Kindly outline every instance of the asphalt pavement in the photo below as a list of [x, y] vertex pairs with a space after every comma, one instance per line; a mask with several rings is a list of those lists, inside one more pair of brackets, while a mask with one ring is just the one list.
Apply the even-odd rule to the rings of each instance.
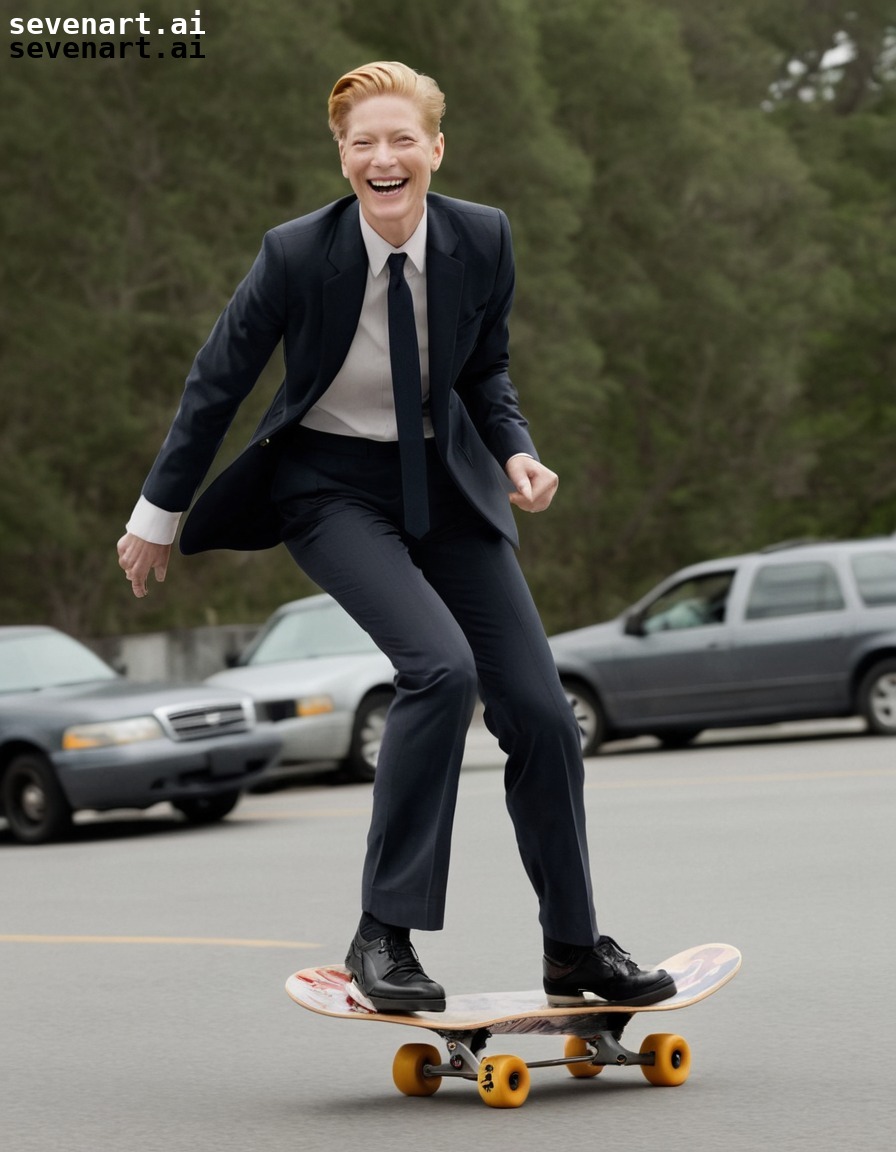
[[[636, 1068], [608, 1068], [595, 1080], [575, 1080], [560, 1068], [534, 1070], [529, 1101], [519, 1110], [499, 1111], [481, 1104], [474, 1084], [451, 1080], [429, 1099], [403, 1098], [391, 1084], [391, 1062], [398, 1045], [422, 1038], [412, 1029], [329, 1020], [303, 1011], [285, 996], [284, 979], [297, 968], [341, 960], [357, 919], [357, 890], [371, 796], [369, 785], [336, 785], [320, 778], [245, 799], [231, 818], [214, 828], [192, 829], [162, 807], [148, 813], [79, 818], [69, 842], [23, 849], [0, 828], [0, 1138], [5, 1152], [224, 1152], [231, 1149], [277, 1152], [352, 1148], [548, 1150], [593, 1145], [622, 1150], [835, 1150], [882, 1152], [896, 1139], [891, 1043], [896, 1030], [896, 995], [888, 964], [896, 945], [892, 887], [896, 869], [896, 742], [834, 725], [726, 736], [680, 751], [660, 751], [648, 741], [616, 746], [588, 762], [586, 792], [600, 925], [645, 964], [694, 944], [726, 940], [743, 950], [744, 968], [731, 984], [703, 1003], [675, 1013], [635, 1018], [624, 1038], [635, 1049], [646, 1031], [677, 1031], [690, 1042], [694, 1068], [681, 1088], [651, 1088]], [[423, 964], [451, 992], [538, 987], [541, 938], [533, 899], [519, 863], [503, 801], [500, 756], [489, 737], [475, 732], [462, 778], [446, 929], [415, 936]], [[560, 1040], [527, 1036], [495, 1038], [488, 1050], [538, 1059], [556, 1055]]]

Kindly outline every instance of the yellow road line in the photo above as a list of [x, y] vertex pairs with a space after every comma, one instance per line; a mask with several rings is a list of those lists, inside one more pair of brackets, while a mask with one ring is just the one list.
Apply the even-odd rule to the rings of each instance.
[[314, 949], [321, 945], [309, 942], [255, 939], [155, 936], [57, 935], [17, 934], [0, 934], [0, 943], [47, 944], [116, 944], [139, 945], [174, 945], [288, 949]]

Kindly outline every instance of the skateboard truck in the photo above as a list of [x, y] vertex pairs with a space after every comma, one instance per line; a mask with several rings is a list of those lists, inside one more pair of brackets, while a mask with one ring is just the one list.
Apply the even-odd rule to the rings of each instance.
[[479, 1053], [484, 1050], [487, 1041], [491, 1036], [491, 1032], [480, 1030], [474, 1033], [464, 1033], [459, 1035], [449, 1034], [443, 1034], [449, 1054], [449, 1068], [442, 1074], [453, 1075], [466, 1075], [472, 1078], [477, 1078], [480, 1060]]
[[[529, 1069], [563, 1066], [581, 1066], [586, 1069], [596, 1069], [589, 1074], [596, 1074], [604, 1066], [614, 1064], [618, 1066], [635, 1065], [642, 1066], [655, 1064], [654, 1052], [635, 1052], [623, 1047], [615, 1033], [606, 1029], [584, 1037], [570, 1037], [571, 1041], [581, 1041], [568, 1047], [586, 1047], [585, 1052], [544, 1060], [526, 1062]], [[437, 1032], [445, 1042], [448, 1054], [448, 1064], [424, 1065], [424, 1074], [434, 1076], [457, 1076], [469, 1079], [478, 1079], [484, 1050], [493, 1033], [486, 1030], [465, 1033]], [[573, 1075], [585, 1075], [580, 1070]]]

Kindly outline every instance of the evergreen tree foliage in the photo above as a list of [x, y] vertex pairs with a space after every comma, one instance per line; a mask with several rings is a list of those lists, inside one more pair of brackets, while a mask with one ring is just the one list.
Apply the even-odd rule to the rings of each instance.
[[[891, 0], [626, 0], [488, 0], [410, 5], [393, 0], [245, 0], [239, 7], [206, 0], [201, 59], [7, 59], [0, 75], [0, 212], [4, 254], [0, 270], [0, 620], [50, 622], [82, 635], [264, 618], [278, 603], [311, 590], [282, 550], [254, 555], [222, 553], [173, 562], [166, 587], [137, 603], [117, 567], [114, 546], [178, 402], [189, 364], [269, 228], [347, 192], [326, 124], [326, 94], [341, 72], [373, 58], [400, 59], [434, 76], [447, 94], [446, 155], [433, 189], [502, 207], [511, 221], [519, 274], [512, 326], [512, 371], [543, 459], [562, 479], [550, 512], [520, 519], [523, 560], [549, 631], [589, 622], [618, 610], [677, 564], [801, 534], [835, 536], [896, 529], [896, 403], [894, 399], [896, 239], [892, 224], [896, 174], [896, 11]], [[220, 456], [223, 466], [247, 439], [282, 372], [276, 356], [241, 412]], [[39, 15], [40, 6], [1, 0], [4, 17]], [[161, 27], [184, 12], [164, 0], [152, 15]]]

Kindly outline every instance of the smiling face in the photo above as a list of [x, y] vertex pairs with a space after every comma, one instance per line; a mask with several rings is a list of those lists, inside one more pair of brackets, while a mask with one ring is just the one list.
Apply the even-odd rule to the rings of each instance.
[[349, 113], [339, 147], [343, 175], [348, 179], [359, 201], [366, 220], [377, 233], [395, 247], [405, 243], [421, 220], [432, 173], [440, 166], [444, 150], [444, 138], [441, 133], [431, 136], [424, 127], [420, 112], [413, 100], [401, 95], [374, 95], [361, 101]]

